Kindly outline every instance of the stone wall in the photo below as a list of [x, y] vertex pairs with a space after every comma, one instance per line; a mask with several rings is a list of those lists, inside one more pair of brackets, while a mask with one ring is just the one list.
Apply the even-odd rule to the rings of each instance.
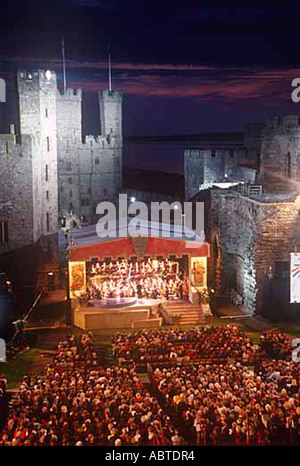
[[199, 187], [203, 184], [204, 178], [204, 160], [202, 156], [200, 150], [186, 150], [184, 153], [184, 162], [185, 184], [185, 197], [187, 200], [191, 198], [199, 192]]
[[99, 92], [100, 119], [101, 131], [101, 136], [106, 137], [113, 136], [117, 138], [122, 139], [122, 93], [115, 91], [104, 90]]
[[33, 230], [33, 200], [32, 177], [32, 139], [28, 136], [22, 136], [22, 144], [17, 144], [15, 134], [2, 134], [0, 137], [0, 221], [8, 221], [8, 236], [9, 240], [8, 244], [0, 244], [0, 253], [7, 252], [30, 244], [34, 241]]
[[32, 179], [33, 201], [33, 225], [34, 241], [36, 241], [43, 235], [53, 234], [57, 232], [57, 226], [58, 210], [57, 206], [58, 198], [57, 159], [57, 136], [56, 113], [56, 95], [57, 91], [56, 74], [50, 71], [44, 71], [40, 70], [29, 72], [21, 70], [17, 75], [19, 99], [20, 126], [21, 136], [30, 135], [32, 139]]
[[186, 150], [184, 154], [185, 172], [185, 193], [186, 199], [189, 199], [199, 192], [199, 190], [206, 189], [212, 186], [214, 183], [224, 181], [227, 179], [234, 179], [241, 176], [240, 164], [247, 161], [247, 154], [245, 149], [241, 148], [237, 149], [231, 148], [229, 149], [225, 148], [223, 149], [193, 150]]
[[106, 200], [117, 203], [118, 195], [122, 190], [122, 152], [123, 148], [122, 133], [122, 94], [114, 91], [110, 94], [107, 90], [99, 93], [99, 110], [102, 136], [87, 136], [82, 140], [81, 120], [82, 116], [81, 102], [82, 98], [81, 91], [68, 89], [66, 94], [58, 94], [57, 116], [58, 124], [58, 150], [59, 172], [59, 218], [77, 218], [76, 224], [83, 222], [92, 223], [97, 222], [96, 209], [99, 202]]
[[266, 274], [270, 269], [274, 272], [276, 262], [281, 261], [285, 262], [289, 261], [289, 254], [294, 251], [295, 246], [300, 246], [300, 237], [299, 233], [300, 221], [300, 196], [282, 200], [275, 196], [271, 197], [262, 196], [260, 200], [250, 199], [230, 190], [219, 190], [213, 189], [211, 195], [211, 208], [210, 229], [211, 243], [213, 244], [216, 236], [220, 246], [221, 261], [219, 261], [221, 270], [215, 270], [215, 274], [221, 274], [220, 292], [229, 292], [232, 287], [244, 298], [244, 307], [249, 311], [261, 313], [263, 309], [263, 293]]
[[278, 117], [267, 120], [264, 127], [263, 134], [263, 139], [261, 145], [261, 175], [266, 190], [271, 191], [285, 191], [288, 189], [292, 190], [297, 189], [297, 184], [300, 180], [300, 115], [289, 115], [284, 117]]
[[[253, 310], [255, 305], [256, 292], [255, 269], [254, 262], [257, 239], [257, 216], [255, 211], [255, 207], [249, 198], [244, 198], [233, 191], [213, 190], [211, 201], [211, 237], [216, 236], [220, 247], [221, 260], [220, 262], [221, 270], [216, 270], [216, 273], [220, 274], [220, 281], [221, 289], [216, 291], [225, 292], [229, 292], [231, 288], [235, 288], [238, 293], [244, 297], [244, 304], [247, 309]], [[217, 241], [213, 237], [212, 240]]]

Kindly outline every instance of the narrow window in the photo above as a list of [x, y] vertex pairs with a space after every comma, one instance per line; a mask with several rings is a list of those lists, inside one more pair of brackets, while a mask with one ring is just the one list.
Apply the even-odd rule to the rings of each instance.
[[8, 244], [8, 222], [6, 221], [1, 221], [0, 224], [0, 244]]
[[49, 192], [47, 189], [46, 194], [46, 199], [49, 200]]
[[50, 140], [48, 136], [47, 138], [47, 150], [49, 153], [50, 149]]
[[48, 110], [46, 107], [45, 111], [45, 115], [47, 119], [48, 117]]
[[45, 170], [45, 178], [47, 182], [49, 179], [48, 166], [46, 163]]
[[50, 230], [50, 215], [47, 211], [46, 215], [47, 231], [48, 233]]
[[287, 178], [291, 178], [292, 174], [291, 159], [291, 155], [289, 151], [286, 158], [286, 174]]
[[99, 157], [96, 157], [95, 160], [95, 165], [99, 165]]

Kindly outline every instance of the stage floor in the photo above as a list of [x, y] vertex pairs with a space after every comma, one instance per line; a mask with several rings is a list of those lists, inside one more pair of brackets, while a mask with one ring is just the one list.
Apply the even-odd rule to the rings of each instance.
[[[127, 328], [153, 328], [162, 326], [165, 317], [167, 323], [175, 318], [177, 323], [190, 325], [200, 323], [204, 323], [203, 313], [199, 305], [192, 304], [187, 300], [136, 299], [132, 300], [124, 298], [125, 302], [120, 299], [111, 299], [109, 303], [105, 300], [96, 300], [92, 301], [93, 305], [78, 300], [74, 301], [73, 312], [73, 324], [84, 329], [105, 329], [114, 328], [118, 329]], [[159, 311], [160, 304], [163, 308], [162, 315]]]
[[172, 299], [173, 300], [159, 299], [140, 299], [133, 297], [135, 298], [111, 298], [99, 300], [92, 300], [88, 301], [88, 308], [107, 309], [118, 309], [122, 308], [130, 310], [130, 308], [135, 309], [139, 307], [150, 307], [157, 306], [162, 303], [175, 304], [183, 304], [188, 303], [188, 300]]

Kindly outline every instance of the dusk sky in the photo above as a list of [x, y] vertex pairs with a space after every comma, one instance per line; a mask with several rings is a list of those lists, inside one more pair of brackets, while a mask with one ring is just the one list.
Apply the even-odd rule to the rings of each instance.
[[69, 87], [82, 87], [84, 91], [84, 132], [99, 133], [96, 91], [107, 86], [107, 55], [108, 43], [112, 43], [113, 75], [113, 87], [124, 92], [124, 125], [125, 135], [196, 133], [211, 131], [239, 131], [246, 122], [263, 120], [268, 115], [291, 113], [300, 113], [300, 105], [291, 101], [291, 81], [300, 75], [299, 28], [299, 12], [285, 3], [281, 6], [263, 6], [261, 2], [243, 2], [237, 7], [231, 2], [196, 1], [176, 2], [167, 1], [99, 0], [1, 1], [0, 33], [0, 76], [6, 79], [8, 86], [8, 101], [0, 106], [1, 130], [7, 129], [9, 121], [14, 118], [14, 72], [19, 68], [49, 68], [57, 71], [59, 84], [62, 85], [61, 36], [65, 38], [67, 62], [67, 82]]

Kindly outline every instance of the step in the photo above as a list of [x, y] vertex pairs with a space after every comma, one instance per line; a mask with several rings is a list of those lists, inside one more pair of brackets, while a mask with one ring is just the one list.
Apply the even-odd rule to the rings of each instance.
[[204, 317], [205, 316], [199, 315], [195, 316], [180, 316], [180, 321], [185, 320], [205, 320]]
[[188, 314], [196, 314], [200, 313], [200, 315], [203, 311], [199, 309], [200, 310], [193, 310], [189, 309], [183, 310], [174, 310], [172, 309], [167, 311], [169, 312], [167, 313], [175, 315]]

